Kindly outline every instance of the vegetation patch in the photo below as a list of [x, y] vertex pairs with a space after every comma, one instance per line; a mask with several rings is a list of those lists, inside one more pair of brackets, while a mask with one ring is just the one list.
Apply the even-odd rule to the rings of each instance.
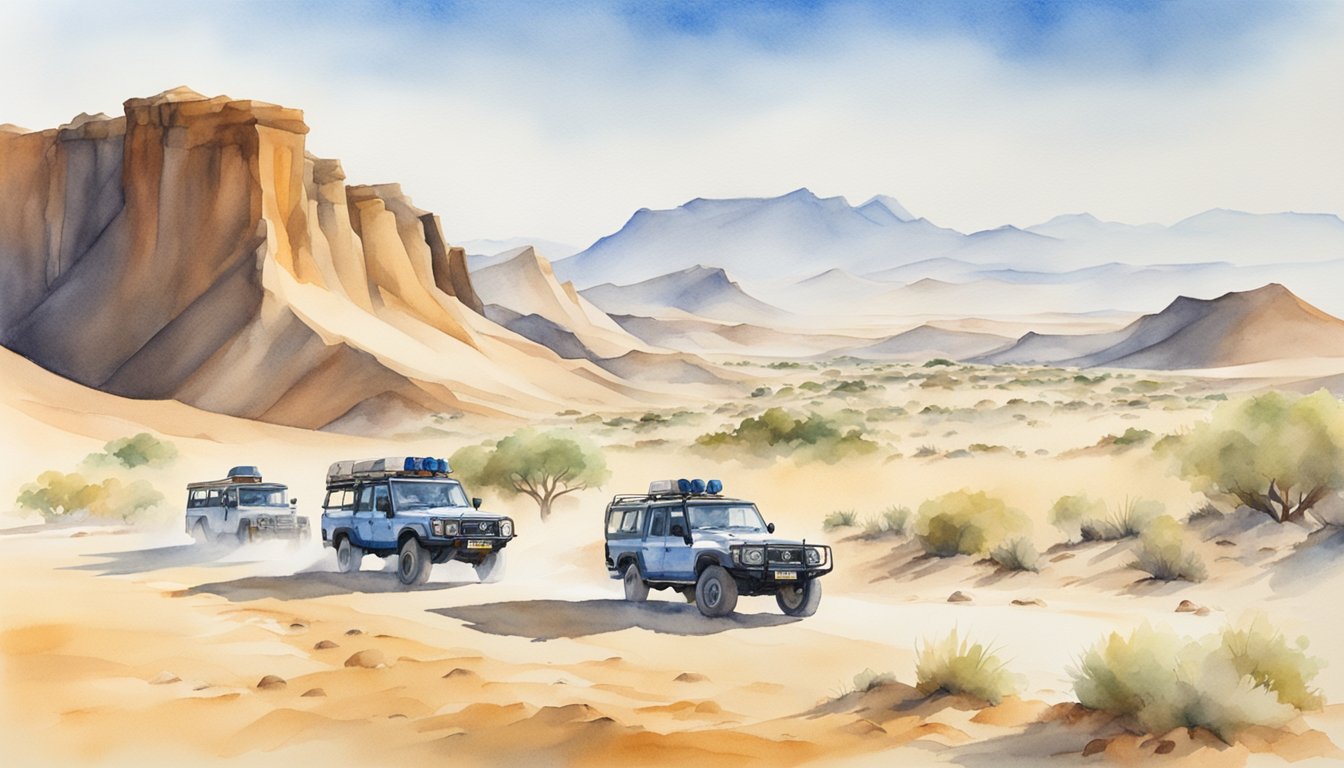
[[1026, 537], [1014, 537], [994, 548], [990, 553], [990, 559], [1004, 570], [1018, 572], [1037, 572], [1039, 568], [1039, 554], [1031, 540]]
[[1163, 581], [1183, 580], [1193, 582], [1201, 582], [1207, 578], [1207, 569], [1197, 553], [1186, 548], [1183, 527], [1172, 517], [1164, 515], [1151, 521], [1140, 536], [1135, 551], [1136, 560], [1130, 566], [1146, 572], [1155, 579]]
[[995, 705], [1001, 703], [1004, 697], [1015, 694], [1021, 689], [1022, 681], [1020, 677], [1009, 672], [1002, 661], [987, 646], [959, 638], [957, 630], [953, 629], [943, 640], [927, 641], [916, 649], [916, 689], [927, 696], [939, 692], [969, 695]]
[[841, 432], [842, 426], [832, 419], [811, 412], [805, 416], [796, 415], [782, 408], [775, 407], [767, 410], [758, 417], [748, 417], [730, 431], [705, 434], [696, 439], [696, 445], [703, 449], [726, 449], [744, 450], [761, 457], [776, 455], [800, 454], [807, 458], [833, 463], [847, 457], [870, 454], [877, 450], [878, 444], [863, 437], [862, 430], [856, 427]]
[[1024, 514], [1008, 507], [1002, 500], [983, 493], [961, 490], [924, 502], [920, 507], [914, 534], [925, 552], [942, 558], [959, 554], [985, 555], [1009, 538], [1030, 532], [1030, 522]]
[[35, 482], [24, 485], [16, 501], [18, 508], [39, 513], [48, 522], [90, 520], [104, 522], [141, 522], [153, 516], [152, 512], [164, 501], [164, 496], [145, 480], [124, 481], [115, 477], [94, 481], [79, 473], [63, 473], [55, 470], [41, 473]]
[[828, 530], [832, 530], [843, 527], [852, 527], [856, 526], [858, 517], [856, 511], [851, 509], [833, 511], [823, 519], [823, 529]]
[[862, 537], [870, 539], [878, 538], [890, 535], [901, 536], [906, 534], [912, 515], [910, 508], [892, 505], [876, 515], [868, 518], [863, 525]]

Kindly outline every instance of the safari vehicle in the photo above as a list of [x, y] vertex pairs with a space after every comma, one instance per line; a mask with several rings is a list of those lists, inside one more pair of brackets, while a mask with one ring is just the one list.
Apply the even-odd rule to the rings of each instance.
[[338, 569], [344, 574], [359, 571], [365, 554], [397, 558], [397, 577], [406, 586], [426, 583], [433, 565], [456, 560], [471, 564], [482, 581], [496, 581], [502, 574], [502, 550], [515, 536], [514, 522], [508, 517], [480, 512], [481, 498], [468, 499], [461, 483], [448, 477], [451, 469], [445, 459], [408, 457], [336, 462], [329, 467], [326, 479], [327, 492], [321, 518], [323, 545], [336, 549]]
[[739, 595], [774, 595], [781, 610], [791, 616], [806, 617], [815, 613], [822, 597], [819, 577], [832, 570], [830, 547], [774, 538], [775, 525], [765, 523], [752, 502], [722, 496], [722, 482], [680, 479], [651, 482], [647, 494], [616, 495], [605, 511], [606, 564], [610, 577], [623, 580], [626, 601], [646, 601], [650, 589], [678, 591], [707, 617], [725, 616], [734, 610]]
[[199, 543], [235, 540], [240, 543], [266, 538], [300, 540], [309, 537], [309, 520], [296, 514], [296, 499], [286, 500], [287, 485], [263, 482], [261, 473], [256, 466], [238, 466], [230, 469], [225, 479], [187, 484], [188, 496], [185, 513], [185, 530]]

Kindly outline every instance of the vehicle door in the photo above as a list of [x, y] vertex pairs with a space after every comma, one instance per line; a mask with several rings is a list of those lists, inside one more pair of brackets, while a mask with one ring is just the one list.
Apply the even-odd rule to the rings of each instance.
[[684, 507], [680, 505], [669, 509], [668, 535], [666, 537], [662, 564], [668, 578], [689, 579], [694, 578], [694, 551], [686, 541], [686, 533], [690, 530]]
[[212, 535], [218, 535], [226, 532], [225, 521], [225, 510], [222, 505], [222, 495], [220, 489], [214, 488], [208, 490], [202, 509], [203, 515], [207, 529]]
[[663, 566], [668, 526], [668, 517], [669, 509], [665, 507], [650, 508], [648, 528], [641, 550], [646, 576], [653, 577], [662, 577], [664, 571]]
[[352, 517], [356, 537], [361, 544], [368, 545], [375, 544], [373, 523], [375, 514], [373, 507], [374, 485], [363, 485], [358, 487], [356, 495], [355, 507]]
[[373, 539], [381, 546], [391, 546], [396, 544], [398, 521], [394, 519], [389, 490], [387, 484], [373, 485], [373, 510], [372, 523]]

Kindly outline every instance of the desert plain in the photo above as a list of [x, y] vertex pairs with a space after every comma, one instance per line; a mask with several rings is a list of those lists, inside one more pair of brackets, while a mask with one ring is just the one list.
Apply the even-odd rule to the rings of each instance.
[[[369, 438], [280, 426], [216, 414], [171, 401], [130, 400], [82, 387], [8, 353], [0, 409], [7, 432], [0, 492], [7, 513], [0, 535], [0, 668], [7, 765], [802, 765], [1002, 765], [1144, 763], [1202, 766], [1308, 764], [1344, 759], [1344, 651], [1332, 602], [1344, 583], [1338, 529], [1280, 525], [1247, 510], [1190, 516], [1207, 504], [1153, 444], [1206, 419], [1222, 399], [1285, 384], [1289, 369], [1185, 372], [863, 362], [724, 363], [740, 380], [711, 396], [690, 385], [663, 406], [590, 413], [568, 408], [531, 425], [570, 429], [597, 443], [612, 473], [605, 486], [566, 496], [544, 524], [530, 499], [468, 489], [519, 522], [502, 581], [482, 585], [467, 565], [436, 566], [428, 585], [406, 589], [371, 556], [359, 574], [337, 574], [331, 549], [274, 542], [235, 547], [192, 544], [179, 522], [186, 482], [217, 477], [234, 464], [257, 464], [268, 479], [286, 483], [316, 531], [325, 467], [337, 459], [391, 455], [441, 455], [511, 433], [518, 420], [474, 415], [429, 420]], [[677, 476], [720, 477], [728, 494], [753, 500], [781, 534], [833, 545], [835, 561], [818, 613], [802, 620], [784, 616], [769, 597], [742, 598], [733, 617], [708, 620], [672, 592], [657, 592], [644, 604], [627, 604], [603, 565], [603, 509], [613, 493], [642, 491], [650, 480]], [[1197, 639], [1252, 616], [1261, 616], [1325, 664], [1313, 681], [1326, 703], [1275, 729], [1251, 727], [1226, 740], [1200, 728], [1141, 734], [1125, 721], [1078, 706], [1071, 675], [1088, 647], [1146, 624]], [[49, 525], [12, 507], [18, 491], [44, 469], [68, 469], [109, 441], [146, 431], [177, 447], [177, 460], [141, 475], [166, 497], [156, 523]], [[911, 535], [863, 528], [889, 507], [917, 509], [928, 499], [962, 489], [990, 493], [1031, 518], [1039, 571], [1008, 571], [979, 556], [927, 556]], [[1084, 493], [1117, 509], [1138, 498], [1163, 505], [1208, 570], [1204, 582], [1156, 581], [1131, 566], [1135, 540], [1072, 542], [1047, 519], [1056, 498]], [[759, 454], [697, 446], [698, 436], [726, 430], [774, 406], [854, 424], [877, 449], [843, 457], [785, 449]], [[1018, 681], [1018, 692], [993, 705], [973, 697], [915, 690], [917, 652], [953, 631], [988, 646]], [[1320, 376], [1332, 361], [1301, 363], [1300, 379]], [[826, 525], [827, 516], [851, 511], [855, 525]]]

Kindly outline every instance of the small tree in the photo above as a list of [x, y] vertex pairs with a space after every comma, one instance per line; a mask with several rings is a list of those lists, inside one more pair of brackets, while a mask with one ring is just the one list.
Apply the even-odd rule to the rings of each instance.
[[1323, 390], [1303, 398], [1276, 392], [1224, 404], [1215, 410], [1210, 421], [1198, 425], [1187, 435], [1166, 440], [1162, 446], [1173, 451], [1180, 462], [1181, 473], [1205, 491], [1233, 496], [1242, 504], [1263, 513], [1280, 523], [1299, 521], [1328, 495], [1344, 488], [1344, 409], [1333, 395]]
[[480, 446], [469, 446], [454, 453], [450, 460], [455, 472], [470, 484], [495, 488], [507, 494], [522, 494], [536, 501], [542, 521], [549, 519], [554, 501], [566, 494], [600, 485], [611, 476], [605, 461], [599, 449], [589, 441], [568, 430], [555, 430], [540, 432], [530, 429], [522, 429], [497, 442], [492, 451]]

